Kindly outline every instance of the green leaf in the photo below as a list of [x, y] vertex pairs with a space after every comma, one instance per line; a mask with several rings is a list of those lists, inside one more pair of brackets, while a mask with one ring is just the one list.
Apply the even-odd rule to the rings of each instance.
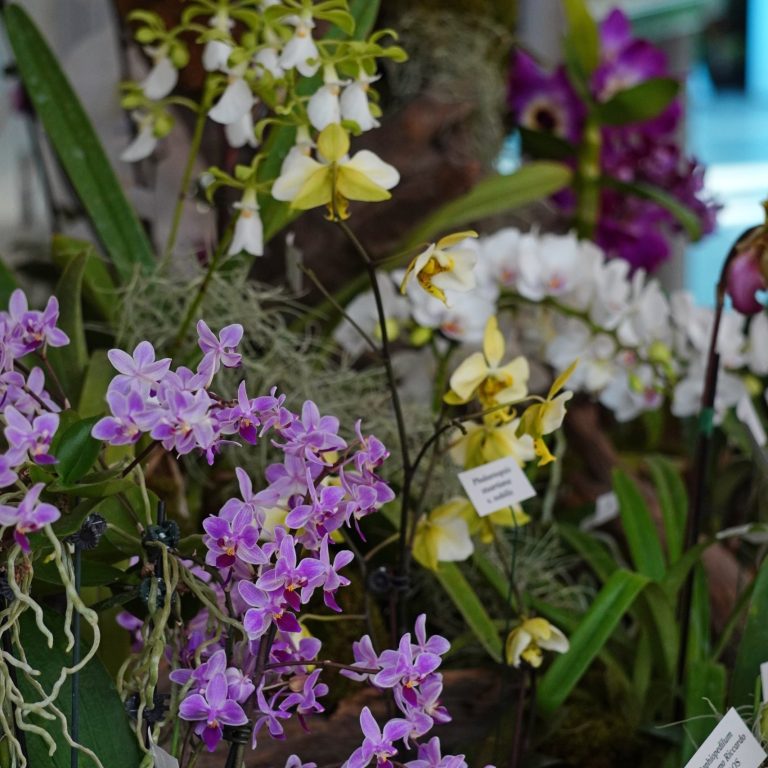
[[[101, 586], [118, 582], [125, 583], [127, 579], [126, 572], [107, 564], [83, 558], [81, 576], [81, 583], [83, 587]], [[58, 570], [53, 562], [48, 562], [39, 559], [35, 564], [34, 577], [49, 584], [62, 585]]]
[[566, 59], [570, 75], [584, 85], [599, 64], [600, 52], [600, 45], [598, 28], [594, 19], [591, 15], [584, 0], [563, 0], [568, 29], [564, 43]]
[[[94, 657], [80, 673], [80, 742], [93, 750], [104, 765], [113, 768], [136, 768], [141, 761], [141, 753], [121, 700], [108, 673], [98, 659]], [[35, 679], [49, 692], [63, 667], [71, 665], [71, 652], [67, 652], [63, 617], [45, 609], [45, 623], [52, 632], [55, 641], [52, 649], [48, 648], [44, 639], [37, 629], [31, 611], [25, 611], [20, 620], [21, 637], [29, 665], [41, 671], [41, 676]], [[53, 756], [49, 758], [44, 742], [34, 734], [27, 734], [30, 766], [46, 766], [50, 768], [70, 768], [70, 749], [60, 732], [58, 721], [47, 721], [32, 715], [32, 721], [48, 732], [56, 742], [57, 748]], [[62, 688], [55, 703], [67, 716], [71, 711], [71, 677]], [[25, 700], [36, 701], [41, 698], [21, 674], [19, 681]], [[81, 754], [78, 762], [82, 766], [91, 766], [92, 762]], [[85, 655], [87, 648], [84, 644], [80, 654]]]
[[760, 664], [768, 659], [768, 557], [761, 564], [756, 578], [753, 592], [746, 618], [746, 624], [735, 659], [735, 664], [731, 681], [730, 700], [734, 706], [753, 705], [752, 697], [756, 678], [759, 673]]
[[[105, 534], [105, 539], [111, 543], [114, 547], [128, 554], [136, 554], [132, 542], [113, 530], [115, 528], [134, 538], [140, 538], [140, 533], [137, 524], [148, 525], [147, 510], [145, 506], [142, 490], [134, 485], [118, 497], [114, 496], [103, 500], [94, 507], [92, 512], [99, 514], [106, 519], [110, 527]], [[156, 514], [158, 498], [153, 492], [147, 491], [149, 511], [152, 522], [156, 522]]]
[[406, 236], [403, 248], [411, 247], [425, 241], [430, 241], [443, 232], [456, 231], [464, 225], [532, 202], [547, 197], [568, 185], [572, 176], [571, 170], [565, 165], [549, 161], [537, 161], [525, 164], [513, 174], [491, 176], [481, 181], [466, 194], [451, 201], [425, 219]]
[[633, 607], [633, 612], [642, 622], [652, 643], [654, 660], [659, 666], [661, 679], [673, 679], [677, 668], [679, 642], [678, 627], [673, 603], [658, 584], [650, 583], [643, 591]]
[[494, 661], [502, 662], [502, 645], [497, 628], [477, 595], [456, 565], [452, 563], [445, 562], [440, 564], [435, 574], [438, 580], [459, 611], [469, 627]]
[[82, 282], [89, 253], [82, 252], [71, 260], [61, 276], [54, 292], [59, 301], [60, 313], [58, 325], [69, 337], [70, 342], [66, 347], [49, 348], [47, 352], [50, 362], [69, 401], [74, 402], [79, 393], [88, 359], [88, 355], [83, 324], [81, 297]]
[[597, 106], [596, 110], [599, 121], [608, 125], [622, 125], [649, 120], [656, 117], [665, 110], [678, 94], [680, 86], [679, 82], [671, 78], [651, 78], [635, 86], [617, 92], [608, 101]]
[[604, 646], [619, 623], [648, 581], [645, 576], [620, 569], [613, 574], [598, 594], [576, 630], [570, 638], [570, 651], [557, 657], [542, 678], [538, 692], [538, 705], [543, 715], [551, 714], [564, 702]]
[[688, 576], [689, 572], [699, 563], [703, 552], [710, 546], [716, 542], [712, 538], [699, 543], [684, 553], [676, 563], [669, 568], [660, 582], [661, 587], [671, 599], [679, 592]]
[[686, 764], [706, 738], [711, 732], [717, 721], [712, 709], [724, 713], [726, 709], [725, 695], [726, 691], [726, 671], [724, 665], [708, 660], [700, 660], [690, 664], [687, 676], [685, 692], [685, 729], [689, 738], [683, 740], [680, 765]]
[[566, 161], [576, 156], [576, 149], [570, 142], [555, 135], [518, 126], [522, 144], [523, 155], [540, 159], [559, 160]]
[[574, 526], [566, 524], [559, 524], [557, 529], [562, 539], [578, 553], [592, 569], [601, 581], [607, 581], [618, 566], [608, 549], [597, 539], [593, 536], [580, 530]]
[[119, 471], [113, 470], [107, 470], [89, 474], [83, 477], [76, 483], [67, 483], [62, 480], [50, 484], [47, 489], [50, 493], [61, 493], [67, 495], [81, 496], [85, 498], [106, 497], [126, 491], [135, 486], [130, 479], [121, 477]]
[[105, 398], [109, 383], [116, 374], [115, 370], [109, 361], [105, 350], [96, 350], [92, 355], [87, 368], [81, 390], [78, 406], [78, 412], [84, 417], [89, 417], [103, 415], [106, 411], [106, 402]]
[[710, 657], [711, 651], [710, 622], [710, 601], [707, 577], [702, 565], [699, 563], [693, 573], [693, 578], [689, 632], [686, 653], [686, 659], [688, 664], [704, 660]]
[[98, 311], [101, 316], [110, 321], [114, 321], [117, 316], [117, 307], [118, 291], [108, 270], [91, 243], [60, 235], [54, 235], [52, 241], [52, 256], [54, 264], [64, 271], [74, 258], [83, 253], [87, 254], [82, 287], [84, 297], [87, 303]]
[[601, 177], [600, 183], [604, 186], [618, 190], [653, 202], [666, 210], [674, 216], [685, 231], [688, 237], [693, 241], [699, 240], [703, 234], [700, 220], [693, 210], [683, 204], [675, 197], [662, 188], [642, 182], [633, 182], [629, 183], [606, 177]]
[[688, 500], [686, 490], [679, 473], [675, 468], [673, 464], [661, 456], [653, 456], [646, 459], [656, 489], [664, 523], [667, 550], [669, 563], [673, 564], [681, 557], [684, 544], [685, 529], [688, 509]]
[[139, 221], [127, 200], [85, 112], [50, 48], [31, 19], [21, 7], [14, 4], [6, 8], [3, 17], [8, 35], [24, 85], [57, 155], [122, 281], [128, 281], [137, 266], [145, 272], [151, 271], [155, 263], [150, 243]]
[[68, 485], [77, 482], [94, 464], [99, 454], [102, 443], [91, 436], [91, 430], [100, 417], [91, 417], [76, 422], [65, 431], [58, 444], [56, 456], [58, 462], [56, 469], [63, 482]]
[[18, 286], [16, 279], [13, 273], [1, 259], [0, 261], [0, 308], [7, 308], [11, 294]]
[[652, 579], [658, 581], [664, 576], [665, 570], [664, 558], [656, 528], [648, 508], [635, 483], [621, 470], [616, 469], [613, 473], [613, 487], [618, 498], [621, 520], [633, 563], [638, 571]]

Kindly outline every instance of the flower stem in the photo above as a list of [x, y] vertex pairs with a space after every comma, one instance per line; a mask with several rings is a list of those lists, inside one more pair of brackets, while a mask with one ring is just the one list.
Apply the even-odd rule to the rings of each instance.
[[214, 92], [213, 85], [213, 79], [208, 74], [203, 85], [203, 96], [198, 110], [186, 164], [183, 173], [179, 191], [174, 211], [171, 227], [164, 249], [161, 264], [161, 269], [166, 267], [177, 238], [183, 212], [186, 202], [190, 183], [201, 144], [207, 116], [212, 104]]
[[600, 211], [600, 157], [602, 140], [599, 122], [594, 115], [589, 115], [586, 121], [583, 137], [577, 156], [577, 168], [574, 188], [577, 197], [575, 226], [579, 239], [593, 239]]

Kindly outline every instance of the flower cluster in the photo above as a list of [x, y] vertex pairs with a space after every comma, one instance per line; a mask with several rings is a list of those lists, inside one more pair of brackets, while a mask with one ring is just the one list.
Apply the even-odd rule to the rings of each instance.
[[[25, 294], [19, 288], [11, 294], [8, 311], [0, 311], [0, 416], [4, 422], [5, 452], [0, 454], [0, 487], [5, 488], [18, 483], [20, 470], [28, 462], [43, 465], [56, 464], [50, 449], [59, 425], [60, 407], [46, 390], [45, 374], [40, 367], [29, 368], [29, 361], [35, 359], [47, 364], [47, 347], [61, 347], [69, 344], [69, 338], [57, 325], [59, 313], [58, 300], [52, 296], [43, 311], [30, 310]], [[30, 547], [27, 535], [60, 518], [60, 513], [55, 506], [39, 500], [44, 484], [38, 482], [25, 491], [18, 504], [0, 504], [0, 527], [13, 527], [15, 541], [27, 552]]]
[[[669, 210], [647, 196], [627, 193], [625, 185], [652, 186], [687, 207], [696, 217], [704, 234], [713, 231], [718, 206], [704, 196], [703, 169], [697, 161], [684, 155], [677, 136], [682, 110], [679, 99], [674, 99], [662, 113], [653, 118], [622, 125], [601, 126], [600, 170], [604, 175], [617, 181], [618, 185], [605, 185], [601, 191], [600, 215], [595, 234], [596, 241], [609, 256], [625, 258], [633, 267], [652, 271], [671, 255], [671, 234], [680, 231], [679, 223]], [[584, 142], [585, 120], [589, 107], [569, 78], [564, 64], [548, 75], [524, 52], [515, 53], [510, 75], [509, 102], [517, 123], [525, 129], [554, 136], [573, 145]], [[628, 18], [616, 8], [600, 24], [600, 61], [589, 82], [589, 101], [599, 105], [606, 103], [619, 92], [656, 78], [668, 77], [665, 55], [648, 42], [633, 37]], [[572, 213], [574, 200], [570, 194], [558, 194], [554, 201], [567, 213]]]
[[[607, 260], [599, 247], [570, 235], [524, 233], [508, 227], [493, 234], [464, 242], [461, 248], [476, 250], [475, 290], [469, 293], [449, 292], [450, 308], [413, 283], [403, 298], [395, 290], [401, 274], [379, 275], [387, 314], [393, 327], [411, 327], [410, 340], [423, 344], [430, 335], [474, 346], [483, 340], [483, 326], [501, 308], [516, 312], [517, 342], [528, 355], [551, 365], [557, 373], [565, 372], [576, 358], [580, 361], [569, 381], [569, 387], [593, 395], [623, 422], [634, 418], [644, 411], [657, 410], [669, 396], [673, 413], [681, 418], [697, 413], [704, 380], [704, 366], [713, 319], [712, 310], [697, 306], [686, 291], [665, 295], [658, 281], [639, 269], [633, 273], [625, 260]], [[768, 374], [768, 316], [763, 312], [748, 319], [733, 310], [723, 316], [718, 340], [721, 368], [716, 405], [718, 418], [753, 390], [750, 381]], [[453, 381], [459, 399], [482, 372], [495, 390], [508, 372], [492, 347], [470, 357]], [[371, 294], [361, 294], [346, 308], [366, 332], [375, 330]], [[342, 323], [334, 334], [337, 341], [354, 355], [361, 351], [348, 323]]]

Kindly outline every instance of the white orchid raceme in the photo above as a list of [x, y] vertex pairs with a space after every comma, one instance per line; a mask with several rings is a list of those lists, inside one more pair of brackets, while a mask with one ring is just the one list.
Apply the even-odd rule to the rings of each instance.
[[226, 124], [224, 127], [226, 139], [229, 146], [235, 148], [240, 148], [247, 145], [253, 148], [258, 147], [258, 142], [256, 138], [252, 113], [249, 109], [240, 119], [232, 123]]
[[285, 72], [283, 68], [280, 64], [280, 55], [278, 49], [270, 46], [262, 49], [255, 55], [254, 60], [257, 69], [261, 69], [269, 74], [276, 79], [280, 79], [284, 76]]
[[[226, 71], [229, 57], [233, 49], [230, 43], [217, 37], [208, 41], [203, 49], [202, 61], [204, 69], [209, 72], [220, 71]], [[221, 9], [209, 21], [209, 25], [222, 35], [229, 35], [234, 23], [225, 9]]]
[[218, 123], [225, 125], [236, 123], [241, 120], [252, 108], [256, 100], [245, 78], [247, 63], [242, 63], [228, 72], [228, 82], [225, 89], [216, 103], [210, 110], [208, 114], [211, 119]]
[[287, 70], [295, 68], [305, 77], [312, 77], [318, 70], [320, 66], [319, 52], [312, 36], [312, 31], [316, 25], [308, 11], [301, 14], [285, 17], [283, 21], [295, 27], [294, 34], [284, 47], [279, 59], [279, 64], [282, 69]]
[[501, 365], [505, 352], [504, 337], [499, 329], [496, 317], [492, 316], [486, 323], [483, 341], [483, 351], [474, 353], [462, 362], [449, 378], [450, 390], [444, 397], [444, 401], [449, 404], [464, 404], [477, 397], [485, 408], [501, 404], [518, 402], [526, 397], [529, 374], [529, 364], [525, 357], [519, 356], [508, 363]]
[[413, 557], [425, 567], [436, 570], [439, 562], [452, 562], [465, 560], [473, 553], [474, 548], [466, 518], [468, 512], [475, 514], [470, 502], [464, 498], [457, 497], [436, 508], [419, 520], [413, 542]]
[[348, 217], [348, 201], [355, 200], [370, 202], [382, 201], [391, 197], [388, 191], [399, 182], [399, 174], [394, 167], [382, 161], [379, 157], [369, 150], [362, 150], [349, 157], [350, 142], [348, 134], [340, 125], [330, 124], [320, 134], [317, 141], [317, 160], [307, 155], [297, 153], [290, 162], [284, 163], [280, 175], [274, 182], [272, 194], [275, 199], [291, 203], [292, 209], [305, 210], [324, 205], [329, 207], [331, 216], [342, 218]]
[[380, 125], [372, 113], [369, 97], [370, 84], [379, 79], [379, 75], [368, 76], [362, 68], [356, 80], [346, 85], [340, 99], [341, 118], [355, 122], [361, 131], [365, 132]]
[[340, 97], [342, 82], [339, 78], [335, 68], [332, 64], [326, 64], [323, 71], [324, 79], [324, 84], [320, 86], [310, 99], [307, 105], [307, 112], [311, 125], [320, 132], [328, 125], [341, 122], [341, 110]]
[[263, 228], [259, 213], [256, 192], [253, 188], [247, 188], [240, 202], [236, 203], [234, 207], [240, 210], [236, 223], [232, 241], [228, 251], [229, 256], [244, 251], [255, 256], [263, 256]]
[[467, 292], [476, 286], [474, 269], [477, 259], [476, 251], [470, 244], [469, 238], [477, 238], [477, 233], [473, 231], [464, 231], [447, 236], [429, 245], [427, 249], [413, 259], [406, 270], [400, 289], [404, 294], [410, 279], [414, 277], [423, 290], [448, 305], [446, 291]]
[[171, 61], [165, 46], [157, 48], [147, 47], [143, 50], [153, 59], [153, 66], [146, 78], [140, 83], [140, 87], [146, 97], [151, 100], [158, 101], [168, 96], [175, 87], [178, 81], [178, 71]]
[[170, 131], [172, 124], [170, 120], [159, 120], [157, 115], [137, 110], [130, 114], [137, 127], [137, 134], [131, 143], [121, 152], [120, 159], [125, 162], [138, 162], [150, 156], [154, 151], [160, 138], [164, 136]]
[[521, 623], [510, 632], [506, 642], [506, 657], [507, 663], [517, 668], [523, 660], [536, 669], [541, 666], [543, 659], [543, 651], [547, 650], [562, 654], [569, 650], [569, 642], [566, 636], [560, 630], [542, 617], [525, 618]]

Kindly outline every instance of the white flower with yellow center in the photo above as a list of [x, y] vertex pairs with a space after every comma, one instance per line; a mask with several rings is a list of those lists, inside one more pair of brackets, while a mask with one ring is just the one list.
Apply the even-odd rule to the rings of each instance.
[[173, 89], [176, 85], [178, 80], [178, 71], [169, 57], [165, 45], [158, 48], [147, 47], [143, 50], [153, 59], [153, 66], [146, 78], [139, 84], [146, 98], [156, 101], [165, 98]]
[[466, 469], [470, 469], [501, 458], [512, 457], [521, 466], [535, 458], [534, 440], [529, 434], [517, 435], [520, 419], [499, 422], [495, 414], [488, 414], [482, 423], [470, 422], [462, 422], [464, 432], [458, 431], [449, 446], [450, 456], [456, 464]]
[[324, 84], [320, 86], [310, 99], [307, 105], [307, 112], [310, 122], [315, 129], [321, 131], [327, 126], [333, 123], [340, 123], [342, 118], [340, 99], [341, 88], [343, 83], [339, 78], [335, 68], [332, 64], [325, 64], [324, 69]]
[[432, 244], [409, 264], [401, 285], [401, 292], [405, 294], [409, 280], [413, 275], [423, 290], [448, 305], [445, 290], [463, 292], [470, 291], [476, 284], [474, 269], [477, 259], [476, 251], [466, 245], [467, 238], [478, 238], [477, 232], [472, 231], [464, 231], [447, 236]]
[[259, 213], [259, 207], [257, 201], [256, 191], [251, 188], [246, 189], [240, 202], [236, 203], [234, 207], [240, 210], [235, 226], [233, 238], [228, 251], [229, 255], [237, 254], [243, 251], [255, 256], [263, 256], [263, 228]]
[[517, 668], [523, 660], [536, 669], [541, 665], [543, 658], [543, 650], [548, 650], [559, 653], [564, 653], [568, 651], [570, 646], [567, 638], [562, 631], [543, 618], [536, 617], [525, 620], [511, 631], [506, 642], [506, 657], [507, 663]]
[[474, 513], [471, 503], [466, 498], [454, 498], [436, 508], [419, 520], [414, 538], [413, 549], [413, 557], [425, 567], [436, 570], [439, 562], [452, 562], [465, 560], [473, 553], [474, 549], [466, 519], [468, 511]]
[[284, 70], [297, 69], [303, 77], [312, 77], [320, 67], [319, 51], [312, 37], [312, 30], [315, 25], [310, 13], [304, 11], [302, 14], [285, 17], [283, 21], [294, 26], [295, 31], [293, 36], [284, 47], [279, 59], [279, 65]]
[[499, 330], [496, 317], [492, 316], [486, 324], [483, 341], [483, 352], [474, 353], [461, 363], [450, 378], [450, 390], [444, 397], [445, 402], [453, 405], [466, 403], [477, 396], [484, 407], [492, 407], [499, 404], [519, 402], [526, 397], [529, 374], [529, 364], [525, 357], [520, 356], [501, 366], [505, 351], [504, 337]]
[[379, 75], [369, 76], [361, 68], [358, 78], [345, 87], [340, 99], [341, 117], [345, 120], [354, 121], [363, 132], [379, 126], [379, 123], [372, 114], [368, 95], [371, 83], [379, 79]]

